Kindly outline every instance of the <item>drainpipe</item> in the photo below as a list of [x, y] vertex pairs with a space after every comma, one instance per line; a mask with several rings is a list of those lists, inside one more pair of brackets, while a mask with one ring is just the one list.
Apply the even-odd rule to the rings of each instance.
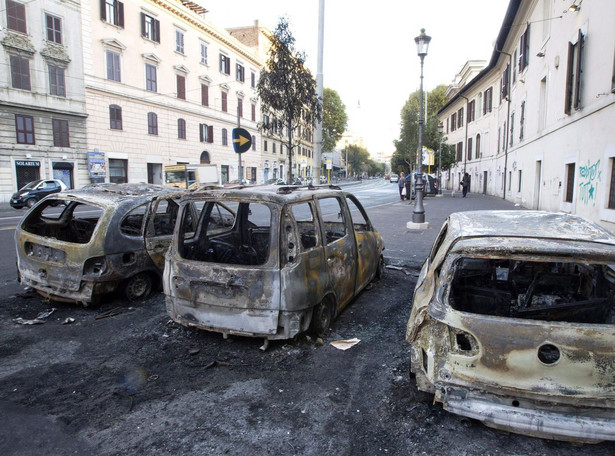
[[504, 150], [505, 154], [504, 173], [504, 179], [503, 198], [505, 201], [506, 197], [507, 173], [507, 162], [509, 142], [510, 120], [510, 113], [512, 81], [511, 82], [512, 74], [512, 55], [496, 48], [495, 49], [497, 53], [503, 54], [509, 57], [509, 71], [507, 83], [507, 93], [508, 91], [507, 99], [508, 103], [507, 108], [506, 126], [505, 137], [505, 145]]
[[465, 123], [465, 138], [464, 147], [465, 151], [464, 158], [464, 176], [465, 178], [467, 164], [468, 148], [468, 141], [467, 143], [468, 137], [468, 127], [467, 114], [469, 106], [469, 99], [464, 96], [460, 94], [460, 96], [466, 100], [466, 108], [464, 113], [465, 117], [464, 121]]

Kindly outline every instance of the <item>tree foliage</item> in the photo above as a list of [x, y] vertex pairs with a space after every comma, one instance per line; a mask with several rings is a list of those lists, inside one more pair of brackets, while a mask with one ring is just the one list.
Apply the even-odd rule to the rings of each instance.
[[346, 129], [348, 118], [344, 105], [339, 95], [335, 90], [328, 88], [324, 88], [323, 99], [322, 126], [322, 152], [329, 152], [333, 151], [337, 142], [341, 139], [343, 134]]
[[274, 130], [279, 133], [281, 125], [286, 134], [288, 159], [288, 182], [292, 181], [293, 132], [299, 129], [312, 128], [317, 120], [321, 120], [322, 104], [316, 93], [316, 82], [310, 71], [305, 67], [305, 54], [295, 49], [295, 41], [286, 18], [281, 18], [274, 32], [266, 66], [261, 72], [257, 89], [264, 113], [271, 113], [276, 121], [261, 125], [262, 130]]
[[[419, 114], [420, 106], [420, 95], [417, 91], [412, 93], [401, 111], [401, 127], [399, 139], [394, 141], [395, 151], [391, 159], [391, 171], [397, 173], [402, 172], [406, 173], [411, 172], [415, 169], [417, 163]], [[423, 145], [437, 152], [440, 144], [440, 135], [438, 129], [438, 123], [437, 113], [448, 101], [445, 85], [440, 85], [427, 94], [427, 113], [423, 127]], [[442, 137], [442, 170], [450, 169], [455, 162], [455, 154], [454, 147], [445, 143], [447, 137]]]
[[345, 155], [347, 150], [348, 170], [348, 176], [357, 176], [366, 173], [369, 175], [383, 174], [385, 165], [378, 163], [371, 159], [368, 150], [361, 146], [352, 144], [347, 146], [341, 153]]

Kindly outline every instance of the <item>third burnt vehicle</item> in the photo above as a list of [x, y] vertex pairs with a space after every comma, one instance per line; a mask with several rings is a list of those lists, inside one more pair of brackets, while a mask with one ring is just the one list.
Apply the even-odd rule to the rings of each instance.
[[444, 224], [422, 269], [416, 287], [405, 340], [410, 343], [411, 367], [419, 389], [433, 394], [446, 410], [482, 421], [489, 426], [519, 433], [547, 438], [582, 441], [615, 440], [615, 309], [615, 237], [603, 228], [577, 216], [534, 211], [476, 211], [452, 214]]
[[[325, 187], [271, 186], [208, 190], [185, 195], [182, 199], [177, 229], [166, 260], [163, 283], [168, 311], [173, 320], [184, 325], [223, 333], [259, 337], [270, 339], [288, 339], [311, 328], [316, 334], [325, 331], [333, 319], [358, 293], [383, 272], [383, 241], [356, 197], [332, 186]], [[202, 207], [198, 221], [194, 228], [191, 207]]]

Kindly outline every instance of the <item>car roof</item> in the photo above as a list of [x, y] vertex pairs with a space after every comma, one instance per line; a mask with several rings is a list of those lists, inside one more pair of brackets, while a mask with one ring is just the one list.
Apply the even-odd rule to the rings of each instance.
[[486, 237], [509, 237], [543, 239], [584, 241], [605, 243], [615, 245], [615, 236], [605, 229], [581, 217], [569, 214], [526, 210], [514, 210], [510, 211], [472, 211], [452, 213], [449, 217], [449, 225], [448, 230], [453, 238]]
[[169, 187], [151, 184], [137, 183], [126, 183], [120, 184], [103, 183], [99, 184], [91, 184], [76, 190], [69, 190], [54, 194], [47, 198], [59, 198], [66, 197], [78, 199], [88, 202], [104, 205], [114, 205], [126, 200], [133, 200], [138, 202], [150, 200], [158, 196], [171, 195], [180, 195], [186, 192], [185, 190]]
[[241, 186], [226, 188], [208, 188], [194, 191], [182, 196], [182, 200], [218, 199], [220, 198], [239, 199], [255, 201], [267, 201], [282, 205], [292, 202], [309, 200], [315, 195], [333, 197], [344, 195], [340, 187], [332, 185], [310, 185], [306, 186], [276, 185], [257, 185], [255, 186]]

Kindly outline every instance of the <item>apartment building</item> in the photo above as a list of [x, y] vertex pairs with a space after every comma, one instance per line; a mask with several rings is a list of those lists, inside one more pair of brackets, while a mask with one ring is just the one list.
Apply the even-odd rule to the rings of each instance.
[[12, 194], [28, 182], [41, 178], [58, 178], [71, 188], [77, 187], [89, 182], [84, 152], [86, 148], [86, 116], [80, 19], [81, 11], [81, 2], [74, 0], [19, 1], [15, 0], [0, 0], [1, 9], [0, 18], [0, 134], [0, 201], [8, 202]]
[[457, 91], [451, 99], [437, 114], [444, 126], [446, 141], [457, 148], [457, 165], [444, 177], [447, 188], [457, 188], [464, 173], [468, 173], [471, 179], [471, 191], [499, 196], [528, 208], [574, 213], [595, 221], [615, 231], [615, 137], [611, 130], [615, 116], [615, 3], [610, 0], [511, 0], [489, 63], [478, 75]]
[[[180, 0], [95, 0], [82, 4], [83, 51], [88, 140], [87, 149], [92, 181], [162, 183], [164, 165], [183, 163], [208, 163], [217, 165], [223, 183], [242, 177], [260, 183], [264, 177], [260, 154], [260, 135], [257, 128], [260, 110], [256, 87], [262, 62], [251, 50], [224, 30], [208, 22], [205, 8], [193, 2]], [[242, 176], [239, 175], [239, 157], [233, 150], [232, 129], [239, 125], [252, 133], [252, 149], [241, 155]]]

